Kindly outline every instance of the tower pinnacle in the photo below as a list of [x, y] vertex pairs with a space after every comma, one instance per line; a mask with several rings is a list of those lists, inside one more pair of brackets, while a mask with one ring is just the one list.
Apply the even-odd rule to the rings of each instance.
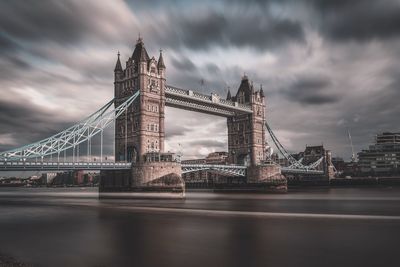
[[158, 61], [158, 69], [164, 68], [164, 69], [166, 68], [164, 62], [162, 54], [162, 49], [160, 49], [160, 53]]
[[123, 71], [122, 66], [120, 60], [120, 53], [118, 50], [117, 56], [117, 60], [116, 65], [114, 71], [114, 72], [121, 71], [121, 72]]

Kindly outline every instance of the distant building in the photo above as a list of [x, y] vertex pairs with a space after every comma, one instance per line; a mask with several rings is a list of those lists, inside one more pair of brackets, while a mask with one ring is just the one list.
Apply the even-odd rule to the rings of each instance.
[[333, 158], [332, 159], [332, 164], [334, 165], [337, 172], [338, 177], [347, 177], [347, 176], [351, 177], [358, 176], [359, 172], [358, 162], [353, 161], [347, 162], [343, 160], [344, 159], [339, 157], [335, 157]]
[[385, 176], [400, 175], [400, 133], [383, 132], [385, 133], [378, 134], [375, 139], [375, 144], [369, 146], [369, 149], [363, 150], [358, 153], [358, 163], [361, 176], [362, 175], [369, 175], [373, 176], [377, 175], [381, 176]]
[[54, 179], [57, 175], [57, 173], [55, 172], [51, 172], [47, 173], [42, 173], [41, 178], [41, 183], [45, 185], [49, 184], [53, 184], [52, 183]]
[[208, 164], [223, 165], [227, 164], [228, 157], [228, 153], [226, 152], [212, 152], [214, 153], [210, 153], [205, 159], [207, 165]]
[[[202, 171], [198, 171], [182, 174], [182, 178], [184, 179], [187, 186], [192, 187], [208, 187], [212, 185], [216, 179], [218, 179], [219, 175], [215, 173], [209, 171], [203, 170]], [[182, 164], [203, 164], [222, 165], [226, 165], [228, 160], [228, 152], [214, 152], [209, 154], [206, 158], [198, 159], [186, 160], [182, 161]]]
[[322, 164], [317, 165], [316, 170], [321, 170], [322, 172], [323, 170], [326, 175], [326, 177], [330, 178], [334, 177], [334, 169], [332, 163], [332, 154], [330, 150], [326, 150], [323, 145], [318, 145], [320, 146], [306, 146], [306, 148], [304, 152], [302, 163], [304, 165], [309, 165], [317, 161], [321, 158], [323, 158], [322, 163]]
[[333, 157], [332, 159], [332, 163], [335, 167], [338, 172], [343, 173], [345, 171], [346, 167], [346, 162], [342, 159], [344, 158], [338, 157]]
[[206, 159], [204, 158], [200, 159], [196, 159], [184, 160], [183, 159], [181, 163], [184, 164], [206, 164]]
[[53, 186], [58, 186], [73, 185], [73, 180], [74, 182], [73, 176], [73, 172], [59, 172], [61, 173], [57, 173], [56, 178], [55, 176], [51, 184]]

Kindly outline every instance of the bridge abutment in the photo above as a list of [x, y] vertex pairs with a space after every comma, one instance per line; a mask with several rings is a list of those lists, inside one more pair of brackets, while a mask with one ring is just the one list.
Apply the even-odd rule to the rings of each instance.
[[115, 192], [120, 192], [131, 193], [126, 196], [135, 197], [140, 197], [144, 195], [138, 195], [133, 193], [157, 193], [159, 197], [164, 197], [163, 193], [167, 193], [169, 197], [183, 198], [185, 195], [185, 183], [182, 176], [181, 164], [173, 159], [172, 154], [149, 153], [144, 156], [144, 161], [132, 165], [131, 169], [127, 170], [107, 170], [101, 171], [99, 190], [100, 197], [106, 197]]
[[247, 183], [256, 187], [258, 187], [265, 191], [276, 192], [287, 192], [287, 181], [285, 176], [281, 172], [281, 168], [279, 165], [272, 163], [268, 164], [249, 166], [247, 169]]

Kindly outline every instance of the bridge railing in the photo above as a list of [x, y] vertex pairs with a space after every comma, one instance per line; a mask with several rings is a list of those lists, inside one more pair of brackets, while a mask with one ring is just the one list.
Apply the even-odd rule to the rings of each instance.
[[8, 162], [0, 162], [0, 170], [58, 170], [81, 169], [85, 170], [110, 169], [127, 169], [131, 167], [131, 162], [34, 162], [12, 161]]

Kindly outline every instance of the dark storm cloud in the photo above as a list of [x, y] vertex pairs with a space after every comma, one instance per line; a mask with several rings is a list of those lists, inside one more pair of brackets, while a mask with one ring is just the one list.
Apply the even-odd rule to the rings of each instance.
[[304, 77], [299, 77], [286, 89], [282, 89], [281, 93], [287, 96], [291, 101], [298, 102], [305, 105], [320, 105], [325, 104], [334, 103], [340, 100], [338, 96], [331, 94], [329, 88], [332, 84], [330, 80], [323, 77], [319, 77], [308, 76]]
[[13, 138], [16, 144], [3, 144], [0, 137], [0, 152], [15, 147], [15, 145], [20, 146], [40, 140], [50, 136], [67, 127], [73, 125], [73, 123], [68, 121], [62, 120], [62, 117], [58, 116], [54, 116], [54, 112], [47, 111], [24, 102], [20, 101], [15, 102], [5, 101], [0, 99], [0, 120], [1, 124], [0, 131], [0, 136], [3, 134], [13, 133]]
[[196, 66], [195, 65], [189, 58], [183, 56], [179, 58], [180, 59], [174, 57], [172, 58], [171, 59], [171, 63], [177, 70], [182, 71], [188, 71], [188, 72], [196, 70]]
[[206, 50], [215, 47], [248, 47], [260, 50], [265, 50], [275, 48], [291, 42], [304, 42], [304, 32], [300, 23], [296, 21], [283, 18], [278, 18], [261, 11], [251, 12], [245, 16], [239, 12], [223, 13], [213, 10], [200, 12], [195, 15], [188, 16], [183, 13], [178, 14], [170, 13], [168, 17], [168, 23], [162, 31], [155, 33], [159, 42], [172, 48], [177, 49], [184, 47], [196, 50]]
[[0, 32], [0, 53], [8, 52], [8, 53], [15, 50], [17, 47], [16, 48], [16, 43], [11, 40], [6, 34], [5, 32]]
[[[112, 66], [104, 66], [97, 60], [95, 65], [83, 61], [88, 59], [87, 53], [103, 47], [109, 47], [110, 51], [117, 51], [118, 47], [125, 46], [133, 41], [137, 34], [126, 34], [132, 32], [132, 27], [136, 32], [135, 18], [125, 3], [121, 1], [111, 3], [105, 2], [100, 4], [96, 1], [78, 1], [74, 0], [58, 1], [46, 0], [40, 1], [29, 0], [25, 1], [0, 1], [0, 57], [9, 57], [5, 59], [13, 62], [16, 67], [25, 67], [30, 63], [26, 61], [39, 61], [36, 68], [44, 63], [58, 65], [65, 64], [67, 68], [75, 69], [80, 68], [88, 78], [100, 78], [110, 73]], [[74, 57], [80, 53], [79, 59]], [[10, 65], [10, 69], [18, 70]]]
[[[360, 41], [367, 41], [373, 39], [388, 39], [400, 36], [400, 2], [397, 0], [379, 0], [374, 1], [360, 0], [266, 0], [253, 0], [249, 1], [235, 1], [235, 4], [244, 7], [258, 6], [261, 10], [267, 8], [273, 5], [284, 7], [288, 7], [296, 5], [302, 5], [308, 10], [309, 16], [303, 20], [309, 20], [312, 24], [317, 25], [319, 32], [332, 40], [341, 41], [347, 41], [351, 40]], [[231, 1], [226, 1], [226, 3], [231, 3]], [[312, 9], [316, 13], [311, 13]]]
[[214, 63], [208, 63], [206, 66], [207, 71], [211, 74], [219, 74], [221, 71], [219, 67]]
[[3, 78], [9, 77], [12, 71], [10, 70], [13, 68], [21, 68], [25, 70], [29, 67], [29, 63], [22, 59], [15, 56], [15, 52], [19, 49], [21, 49], [17, 42], [13, 41], [5, 32], [0, 32], [0, 64], [2, 70], [0, 73], [0, 77]]
[[[396, 132], [400, 131], [400, 106], [398, 103], [398, 99], [400, 99], [400, 76], [397, 70], [397, 78], [394, 72], [392, 82], [380, 90], [370, 95], [359, 95], [357, 101], [352, 102], [351, 104], [344, 108], [344, 114], [348, 114], [346, 120], [344, 127], [350, 128], [353, 136], [353, 141], [357, 151], [368, 148], [368, 145], [374, 143], [374, 136], [378, 133], [386, 131], [392, 132]], [[340, 134], [336, 128], [337, 137]]]
[[373, 39], [388, 39], [400, 36], [400, 2], [396, 1], [316, 1], [315, 6], [321, 10], [321, 23], [320, 30], [322, 34], [333, 40], [342, 41], [350, 40], [363, 41], [367, 41]]
[[95, 36], [98, 30], [93, 20], [95, 13], [91, 14], [89, 13], [90, 4], [80, 4], [79, 1], [58, 1], [44, 0], [40, 1], [30, 0], [25, 1], [0, 1], [0, 24], [3, 31], [17, 40], [34, 42], [47, 40], [51, 42], [57, 42], [63, 44], [71, 44], [88, 35]]

